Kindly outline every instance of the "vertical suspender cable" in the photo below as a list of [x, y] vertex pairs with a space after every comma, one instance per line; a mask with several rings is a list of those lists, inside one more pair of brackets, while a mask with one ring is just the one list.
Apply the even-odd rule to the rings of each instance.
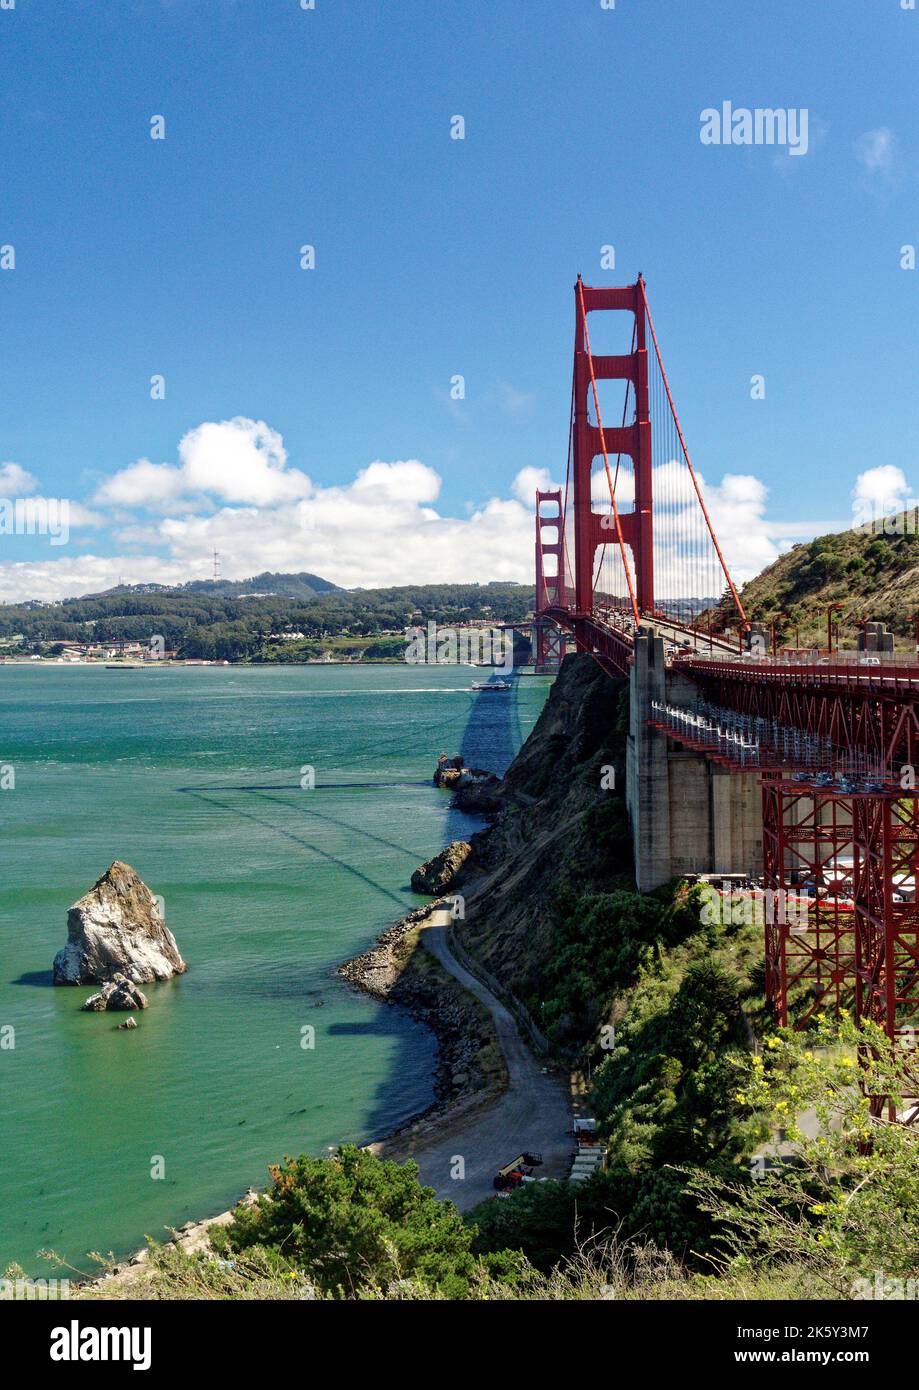
[[659, 368], [667, 398], [682, 450], [705, 521], [710, 536], [715, 548], [723, 573], [728, 584], [743, 625], [749, 630], [750, 625], [725, 561], [711, 522], [693, 466], [690, 459], [678, 418], [661, 356], [658, 342], [648, 304], [645, 283], [640, 280], [642, 296]]

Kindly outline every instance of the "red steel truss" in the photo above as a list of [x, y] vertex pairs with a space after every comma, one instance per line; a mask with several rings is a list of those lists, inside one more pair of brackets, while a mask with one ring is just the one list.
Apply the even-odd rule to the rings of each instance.
[[766, 925], [767, 995], [774, 1004], [779, 1024], [803, 1027], [816, 1012], [847, 1007], [858, 1020], [868, 1019], [913, 1048], [919, 998], [919, 909], [915, 897], [919, 858], [919, 799], [893, 790], [870, 793], [844, 793], [793, 783], [783, 774], [763, 777], [764, 886], [796, 909]]

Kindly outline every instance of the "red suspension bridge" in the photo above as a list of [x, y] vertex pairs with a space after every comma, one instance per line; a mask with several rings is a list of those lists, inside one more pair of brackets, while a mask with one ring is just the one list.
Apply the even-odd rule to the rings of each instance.
[[[766, 922], [767, 989], [781, 1023], [803, 1023], [820, 1008], [846, 1006], [911, 1042], [919, 999], [919, 803], [909, 776], [919, 753], [919, 665], [909, 657], [823, 651], [770, 657], [747, 616], [715, 531], [717, 508], [710, 508], [687, 448], [641, 277], [624, 288], [575, 285], [575, 336], [568, 459], [565, 488], [536, 493], [536, 666], [552, 664], [570, 642], [634, 684], [639, 645], [657, 643], [657, 699], [632, 699], [632, 738], [655, 740], [757, 782], [760, 800], [762, 885], [774, 894], [807, 899], [806, 923]], [[632, 347], [622, 354], [597, 354], [591, 348], [591, 315], [625, 314]], [[604, 421], [601, 388], [612, 382], [623, 392], [623, 405]]]

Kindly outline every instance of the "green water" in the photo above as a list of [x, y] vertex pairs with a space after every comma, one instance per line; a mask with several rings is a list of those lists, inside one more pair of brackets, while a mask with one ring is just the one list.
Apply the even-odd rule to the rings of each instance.
[[[430, 1103], [434, 1047], [430, 1034], [405, 1016], [351, 991], [334, 974], [339, 962], [365, 948], [387, 923], [421, 901], [407, 887], [411, 870], [449, 839], [469, 834], [479, 823], [455, 813], [429, 780], [437, 753], [462, 748], [468, 760], [502, 771], [539, 714], [548, 682], [524, 677], [511, 693], [476, 697], [466, 668], [160, 668], [130, 671], [0, 666], [0, 762], [15, 768], [15, 789], [0, 792], [0, 1271], [10, 1260], [48, 1274], [35, 1252], [49, 1247], [85, 1269], [88, 1249], [125, 1253], [165, 1228], [224, 1209], [278, 1157], [383, 1134]], [[165, 903], [166, 917], [190, 969], [183, 978], [146, 988], [150, 1003], [134, 1033], [115, 1030], [116, 1017], [78, 1011], [89, 990], [50, 987], [50, 962], [66, 938], [66, 910], [117, 857], [131, 863]], [[315, 767], [316, 789], [300, 789], [301, 766]], [[300, 1046], [304, 1027], [315, 1028], [315, 1048]]]

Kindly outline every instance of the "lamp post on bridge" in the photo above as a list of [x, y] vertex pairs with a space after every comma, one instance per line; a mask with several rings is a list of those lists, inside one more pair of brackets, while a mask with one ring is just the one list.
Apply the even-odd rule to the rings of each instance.
[[827, 606], [827, 639], [828, 655], [832, 655], [834, 650], [833, 643], [833, 622], [832, 615], [833, 611], [843, 607], [843, 603], [838, 601]]
[[914, 635], [914, 651], [916, 655], [919, 655], [919, 615], [910, 615], [907, 620], [912, 622], [915, 624]]
[[776, 623], [782, 620], [788, 621], [788, 616], [785, 612], [774, 615], [771, 622], [772, 646], [772, 656], [775, 657], [777, 653], [776, 630]]

